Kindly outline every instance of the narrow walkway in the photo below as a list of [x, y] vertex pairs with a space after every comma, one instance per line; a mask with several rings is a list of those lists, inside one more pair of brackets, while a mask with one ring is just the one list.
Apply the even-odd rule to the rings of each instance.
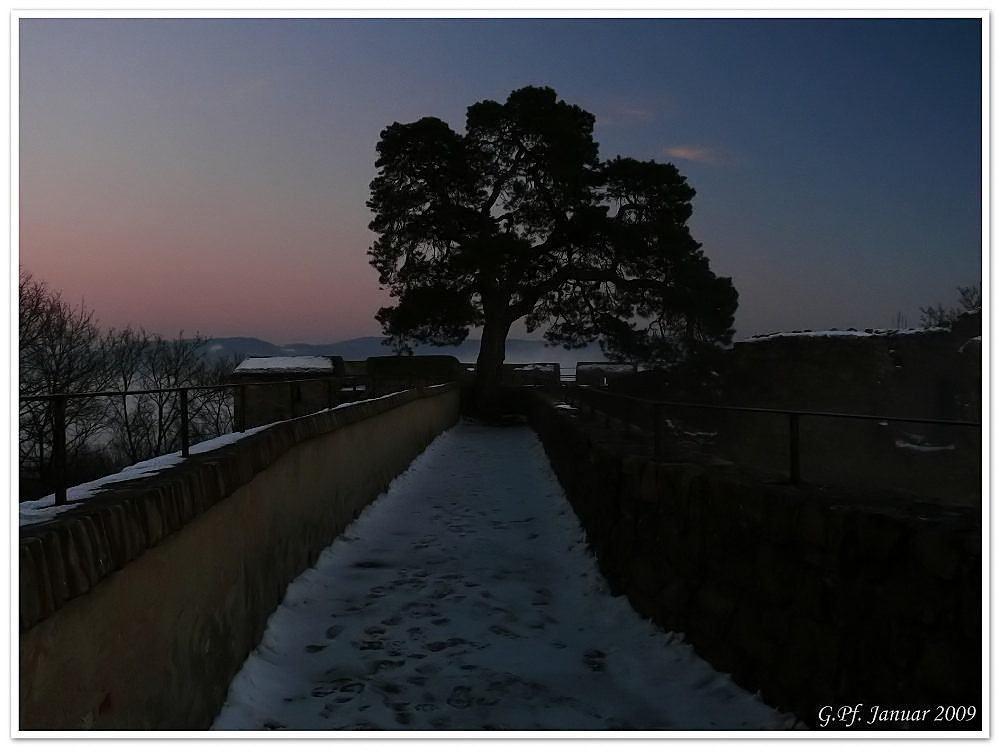
[[439, 437], [322, 555], [317, 564], [289, 585], [284, 602], [271, 617], [265, 635], [235, 679], [213, 729], [338, 730], [652, 730], [785, 729], [793, 723], [715, 671], [678, 638], [659, 630], [630, 610], [625, 598], [608, 596], [577, 521], [534, 433], [525, 426], [496, 427], [464, 422]]

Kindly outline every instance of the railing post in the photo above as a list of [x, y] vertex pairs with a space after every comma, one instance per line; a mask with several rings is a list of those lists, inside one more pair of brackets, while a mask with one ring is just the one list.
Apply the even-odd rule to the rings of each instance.
[[799, 484], [801, 479], [800, 472], [799, 420], [800, 416], [799, 413], [789, 412], [789, 479], [792, 484]]
[[290, 410], [289, 415], [290, 419], [295, 417], [295, 383], [289, 380], [289, 404]]
[[55, 505], [64, 505], [67, 501], [66, 456], [66, 403], [67, 397], [63, 395], [56, 395], [53, 402], [53, 434], [52, 457], [55, 484], [54, 493], [54, 499]]
[[654, 426], [654, 454], [658, 456], [662, 455], [663, 441], [663, 408], [662, 404], [657, 402], [654, 406], [653, 412]]
[[246, 430], [247, 419], [246, 414], [246, 384], [239, 384], [236, 388], [237, 412], [237, 431], [242, 432]]
[[180, 399], [181, 421], [180, 429], [181, 447], [181, 453], [182, 457], [187, 457], [190, 455], [189, 434], [190, 414], [189, 416], [189, 395], [187, 387], [179, 390]]

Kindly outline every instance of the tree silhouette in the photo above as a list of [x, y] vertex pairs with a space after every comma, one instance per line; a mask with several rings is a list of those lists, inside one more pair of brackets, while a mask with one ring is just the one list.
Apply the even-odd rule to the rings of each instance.
[[381, 308], [375, 316], [397, 352], [410, 352], [414, 341], [448, 346], [463, 342], [472, 327], [482, 327], [482, 340], [476, 365], [475, 404], [485, 413], [496, 412], [506, 339], [512, 325], [523, 318], [528, 331], [543, 329], [546, 340], [572, 349], [597, 340], [612, 359], [663, 364], [682, 360], [704, 347], [730, 341], [737, 296], [730, 279], [717, 277], [687, 227], [694, 191], [672, 164], [621, 158], [601, 163], [593, 135], [594, 115], [560, 100], [551, 88], [527, 87], [512, 92], [505, 103], [485, 100], [468, 107], [464, 136], [433, 116], [383, 129], [377, 146], [376, 175], [367, 204], [375, 216], [369, 227], [378, 235], [368, 254], [396, 305]]
[[981, 292], [981, 286], [978, 284], [967, 287], [957, 287], [959, 307], [945, 308], [939, 303], [935, 306], [920, 307], [921, 316], [920, 321], [921, 327], [949, 327], [963, 314], [980, 310], [982, 305]]

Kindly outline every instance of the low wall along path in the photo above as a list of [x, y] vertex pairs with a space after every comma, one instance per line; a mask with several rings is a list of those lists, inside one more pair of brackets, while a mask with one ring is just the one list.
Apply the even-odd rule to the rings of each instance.
[[398, 393], [278, 423], [216, 450], [200, 453], [154, 475], [112, 485], [53, 519], [21, 526], [20, 549], [19, 730], [127, 729], [132, 730], [205, 729], [217, 712], [231, 679], [262, 634], [266, 621], [292, 579], [315, 562], [319, 553], [441, 432], [458, 419], [458, 390], [452, 385]]

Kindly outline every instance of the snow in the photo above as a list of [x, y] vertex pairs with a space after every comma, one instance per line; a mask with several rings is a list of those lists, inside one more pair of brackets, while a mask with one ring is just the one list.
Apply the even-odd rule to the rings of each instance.
[[981, 334], [980, 336], [972, 337], [961, 346], [958, 351], [960, 354], [965, 352], [967, 348], [973, 348], [981, 349], [982, 339]]
[[[164, 469], [177, 464], [184, 460], [179, 451], [139, 462], [123, 469], [118, 473], [99, 478], [67, 489], [67, 502], [56, 507], [54, 494], [38, 499], [19, 503], [19, 525], [23, 526], [48, 521], [79, 503], [93, 496], [100, 490], [113, 484], [142, 477], [151, 476]], [[189, 453], [193, 455], [213, 450], [236, 442], [278, 423], [275, 422], [238, 432], [230, 433], [189, 446]], [[395, 392], [374, 398], [360, 399], [337, 405], [333, 409], [352, 407], [360, 403], [377, 400], [394, 396]]]
[[631, 373], [636, 369], [632, 364], [622, 363], [598, 362], [596, 363], [578, 363], [576, 370], [581, 372], [602, 371], [612, 373]]
[[320, 556], [318, 562], [289, 585], [284, 600], [270, 618], [262, 639], [233, 681], [213, 729], [244, 740], [263, 730], [297, 730], [296, 738], [338, 729], [338, 740], [364, 729], [388, 730], [381, 737], [415, 737], [414, 732], [448, 731], [447, 738], [512, 736], [552, 729], [545, 737], [664, 736], [719, 730], [785, 730], [796, 726], [795, 718], [775, 711], [707, 664], [676, 633], [665, 633], [638, 616], [623, 597], [611, 597], [586, 546], [584, 534], [533, 432], [524, 425], [497, 427], [465, 421], [437, 438]]
[[830, 338], [850, 336], [859, 337], [923, 334], [930, 332], [940, 332], [950, 330], [946, 328], [913, 328], [911, 329], [868, 329], [862, 330], [848, 329], [844, 330], [836, 329], [813, 331], [809, 330], [803, 331], [780, 332], [770, 334], [756, 335], [739, 343], [749, 343], [780, 338], [797, 337], [826, 337]]
[[271, 357], [250, 357], [243, 361], [235, 368], [234, 373], [252, 372], [256, 374], [260, 373], [279, 372], [285, 373], [292, 372], [310, 373], [317, 372], [330, 373], [333, 369], [331, 358], [323, 356], [273, 356]]
[[896, 440], [894, 445], [898, 448], [918, 452], [939, 452], [952, 450], [956, 450], [956, 446], [952, 444], [940, 445], [918, 444], [913, 443], [902, 440]]
[[[177, 464], [184, 460], [179, 451], [132, 464], [117, 473], [96, 479], [67, 489], [67, 503], [56, 507], [54, 494], [38, 499], [19, 503], [20, 526], [48, 521], [113, 484], [154, 475], [164, 469]], [[241, 432], [231, 433], [189, 446], [189, 454], [196, 454], [216, 449], [228, 445], [271, 426], [264, 425]]]
[[525, 364], [512, 365], [515, 372], [542, 372], [546, 373], [558, 371], [559, 368], [557, 363], [531, 363]]
[[907, 432], [902, 432], [903, 437], [894, 441], [897, 448], [918, 452], [938, 452], [943, 451], [956, 450], [955, 444], [935, 444], [930, 442], [926, 436]]

